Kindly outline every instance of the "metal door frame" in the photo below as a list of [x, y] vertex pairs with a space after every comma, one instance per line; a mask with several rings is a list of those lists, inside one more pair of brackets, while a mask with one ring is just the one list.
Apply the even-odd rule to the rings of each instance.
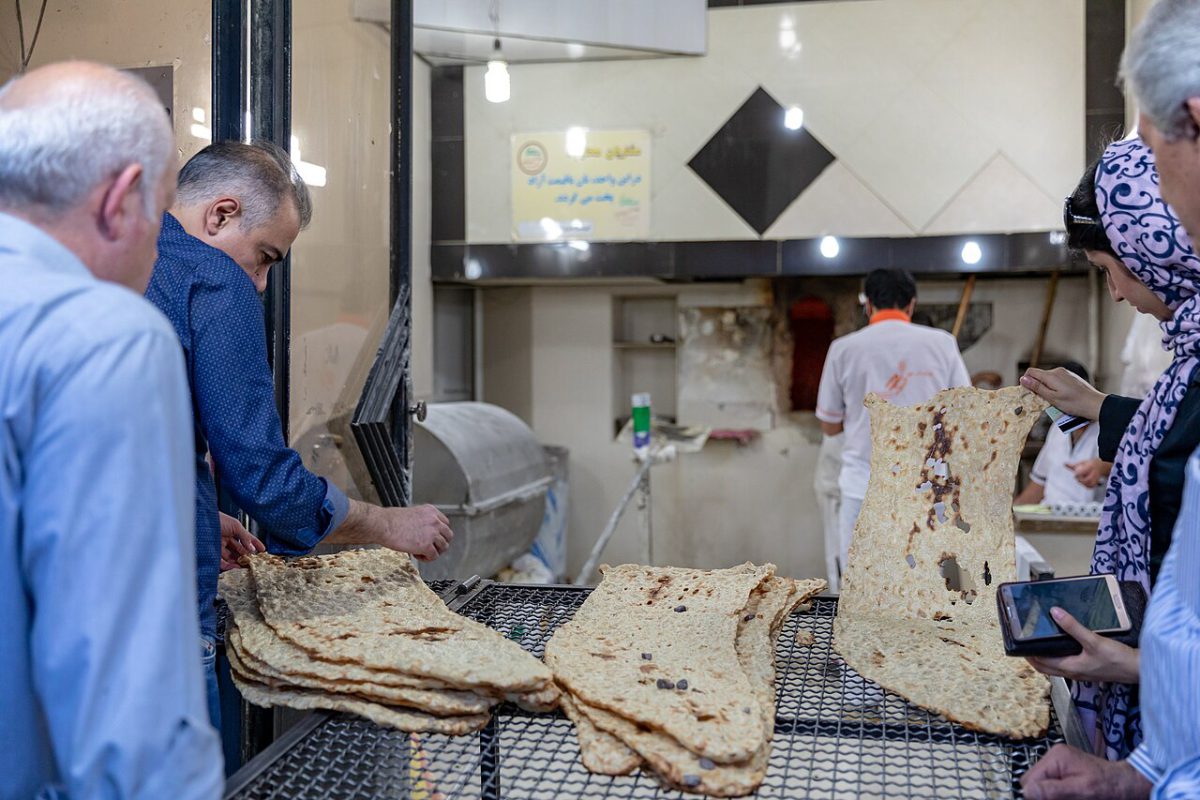
[[[393, 311], [350, 426], [384, 505], [408, 505], [411, 500], [411, 344], [412, 26], [412, 0], [391, 0], [391, 100], [389, 292]], [[213, 141], [270, 140], [290, 153], [292, 86], [292, 0], [212, 0], [212, 97]], [[274, 380], [275, 400], [285, 439], [289, 437], [291, 310], [290, 255], [271, 272], [263, 298], [268, 354]], [[275, 737], [276, 724], [270, 711], [259, 710], [244, 716], [237, 732], [226, 730], [227, 752], [240, 752], [245, 760], [264, 749]], [[222, 510], [235, 514], [239, 511], [221, 489], [218, 475], [218, 499]]]

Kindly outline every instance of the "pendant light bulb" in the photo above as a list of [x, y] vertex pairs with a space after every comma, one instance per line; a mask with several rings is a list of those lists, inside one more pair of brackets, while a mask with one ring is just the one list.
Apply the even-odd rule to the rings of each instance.
[[502, 103], [510, 100], [510, 78], [507, 64], [501, 52], [499, 39], [495, 39], [492, 59], [488, 61], [485, 76], [485, 96], [488, 101], [494, 103]]

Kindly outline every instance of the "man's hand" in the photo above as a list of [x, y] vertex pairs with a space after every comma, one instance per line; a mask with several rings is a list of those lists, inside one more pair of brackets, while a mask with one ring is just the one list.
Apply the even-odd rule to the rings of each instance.
[[384, 516], [383, 527], [378, 543], [386, 547], [411, 554], [419, 560], [432, 561], [448, 550], [454, 536], [447, 517], [430, 504], [406, 508], [381, 508], [377, 510]]
[[1126, 761], [1111, 762], [1063, 744], [1057, 744], [1037, 764], [1020, 778], [1025, 797], [1029, 800], [1142, 800], [1149, 797], [1153, 785]]
[[1049, 371], [1031, 368], [1020, 379], [1021, 385], [1049, 402], [1061, 411], [1083, 419], [1095, 421], [1099, 418], [1100, 410], [1106, 395], [1093, 387], [1077, 375], [1060, 367]]
[[1094, 488], [1105, 482], [1113, 465], [1098, 458], [1094, 458], [1072, 464], [1066, 464], [1067, 468], [1071, 469], [1077, 481], [1086, 488]]
[[237, 519], [222, 512], [220, 515], [221, 542], [221, 552], [220, 571], [225, 571], [239, 567], [238, 560], [242, 555], [249, 555], [266, 550], [264, 544], [248, 531]]
[[1131, 684], [1139, 682], [1139, 651], [1112, 639], [1099, 635], [1082, 625], [1063, 609], [1056, 607], [1051, 610], [1051, 615], [1063, 631], [1082, 644], [1083, 652], [1077, 655], [1061, 657], [1031, 657], [1027, 659], [1034, 668], [1046, 675], [1063, 677], [1074, 680]]
[[431, 504], [406, 508], [392, 507], [386, 508], [351, 499], [349, 515], [326, 541], [331, 544], [377, 544], [399, 551], [409, 553], [419, 560], [433, 561], [447, 550], [454, 537], [447, 518]]

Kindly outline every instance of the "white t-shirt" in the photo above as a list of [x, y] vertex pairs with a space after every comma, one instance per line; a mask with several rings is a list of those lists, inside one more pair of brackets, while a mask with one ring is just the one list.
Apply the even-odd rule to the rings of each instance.
[[1031, 471], [1031, 479], [1044, 487], [1045, 494], [1042, 502], [1046, 504], [1063, 503], [1089, 503], [1103, 500], [1105, 489], [1103, 481], [1098, 487], [1090, 489], [1079, 483], [1074, 474], [1066, 465], [1098, 458], [1099, 425], [1092, 423], [1085, 428], [1077, 443], [1073, 442], [1070, 434], [1064, 433], [1052, 425], [1049, 429], [1045, 443], [1038, 455]]
[[970, 385], [970, 379], [954, 338], [947, 332], [896, 319], [884, 319], [833, 341], [827, 354], [819, 388], [816, 415], [821, 421], [844, 424], [845, 440], [839, 486], [844, 497], [864, 499], [868, 483], [871, 448], [870, 421], [863, 403], [867, 394], [874, 392], [896, 405], [911, 405], [924, 402], [943, 389]]

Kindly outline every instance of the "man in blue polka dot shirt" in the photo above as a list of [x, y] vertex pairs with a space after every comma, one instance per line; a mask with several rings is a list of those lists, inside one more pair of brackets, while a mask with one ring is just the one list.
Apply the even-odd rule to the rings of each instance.
[[270, 267], [282, 259], [301, 230], [310, 222], [312, 208], [308, 190], [285, 152], [272, 144], [227, 142], [210, 145], [191, 159], [180, 172], [176, 204], [163, 218], [156, 265], [145, 296], [167, 316], [179, 336], [186, 360], [194, 417], [196, 504], [196, 547], [200, 620], [212, 722], [220, 727], [215, 664], [217, 574], [241, 554], [265, 548], [234, 519], [218, 513], [210, 456], [230, 496], [265, 530], [266, 549], [286, 556], [306, 553], [319, 543], [376, 543], [430, 561], [447, 549], [453, 537], [447, 518], [433, 507], [384, 508], [348, 498], [337, 486], [309, 471], [283, 438], [266, 350], [263, 307], [259, 294], [265, 290]]

